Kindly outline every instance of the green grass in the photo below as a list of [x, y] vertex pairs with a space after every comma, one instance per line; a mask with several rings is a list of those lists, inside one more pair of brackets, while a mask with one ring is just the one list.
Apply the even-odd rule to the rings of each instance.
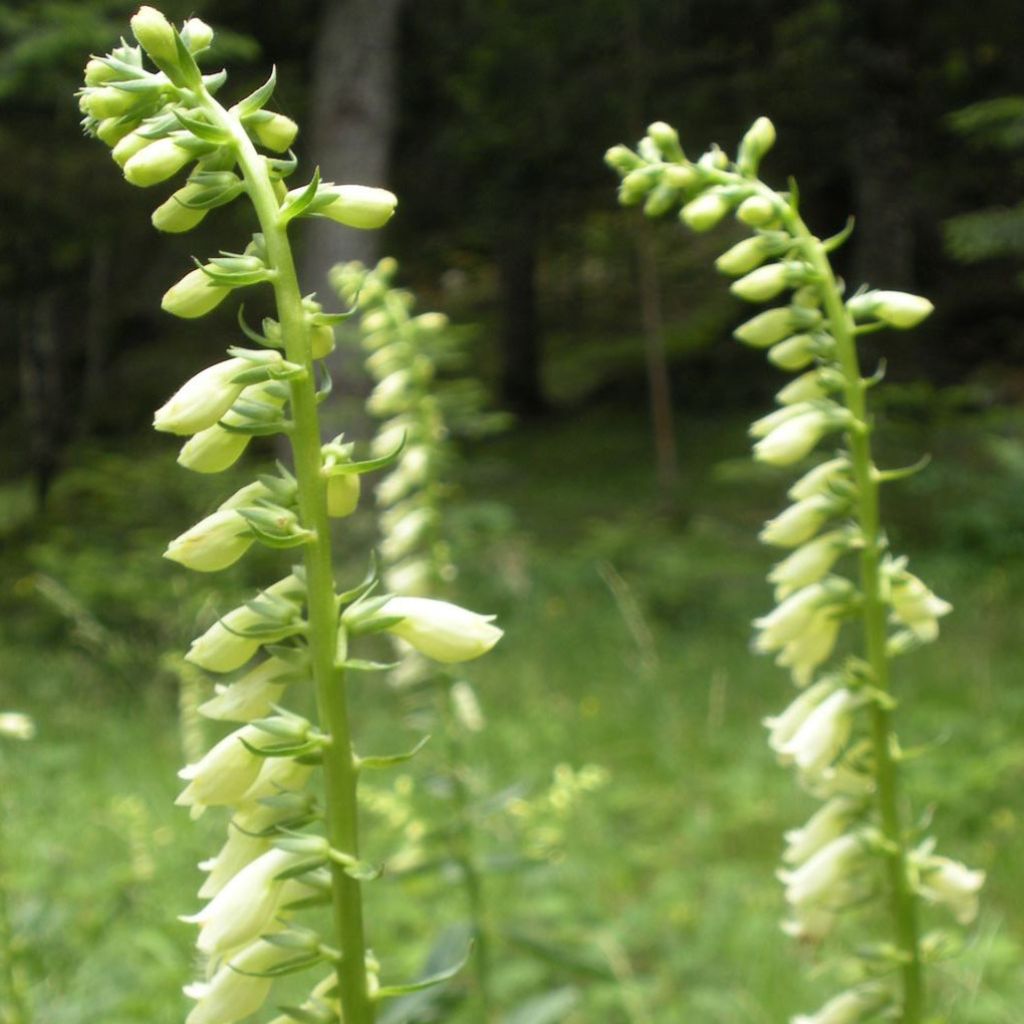
[[[499, 941], [497, 979], [504, 1005], [563, 986], [577, 990], [576, 1008], [557, 1018], [569, 1024], [774, 1024], [818, 1004], [835, 980], [815, 974], [813, 952], [795, 948], [778, 932], [782, 893], [773, 877], [784, 829], [799, 824], [813, 807], [766, 751], [760, 719], [784, 706], [791, 694], [784, 673], [749, 653], [750, 619], [771, 606], [763, 577], [771, 558], [753, 539], [758, 525], [781, 502], [782, 478], [747, 469], [741, 420], [689, 421], [680, 426], [684, 487], [673, 503], [661, 502], [653, 486], [647, 427], [641, 417], [612, 408], [510, 435], [475, 451], [458, 517], [465, 568], [459, 586], [466, 604], [499, 614], [507, 636], [491, 656], [466, 668], [483, 702], [489, 728], [472, 743], [479, 791], [526, 798], [535, 814], [488, 813], [485, 848], [490, 854], [542, 845], [546, 863], [492, 874], [487, 883], [495, 925], [558, 946], [558, 957]], [[219, 825], [211, 814], [196, 827], [172, 803], [181, 758], [173, 688], [149, 660], [127, 684], [114, 685], [100, 650], [75, 647], [60, 620], [25, 602], [5, 623], [0, 661], [0, 707], [19, 707], [38, 718], [39, 738], [4, 750], [5, 833], [20, 956], [38, 1021], [50, 1024], [170, 1024], [183, 1018], [192, 934], [175, 916], [195, 909], [196, 861], [215, 847]], [[1019, 481], [985, 474], [986, 433], [959, 425], [947, 461], [927, 486], [915, 479], [892, 504], [900, 546], [924, 537], [938, 547], [912, 546], [913, 567], [956, 607], [938, 645], [907, 658], [896, 670], [904, 744], [935, 747], [906, 766], [916, 809], [932, 808], [943, 851], [989, 871], [982, 916], [963, 955], [936, 974], [936, 1009], [956, 1024], [1017, 1024], [1024, 983], [1020, 786], [1024, 775], [1024, 649], [1018, 637], [1024, 602], [1012, 516]], [[416, 971], [438, 931], [461, 918], [459, 902], [429, 878], [386, 877], [371, 888], [372, 942], [390, 977]], [[387, 753], [408, 747], [415, 732], [403, 718], [406, 701], [364, 675], [353, 692], [362, 750]], [[558, 764], [602, 766], [608, 782], [561, 810], [543, 802]], [[89, 566], [115, 564], [113, 530], [100, 531], [102, 504], [51, 528], [93, 548]], [[162, 514], [158, 495], [148, 495], [144, 540], [184, 527], [180, 517], [210, 498], [179, 489]], [[97, 618], [145, 631], [147, 618], [131, 619], [132, 593], [157, 591], [173, 573], [89, 603]], [[409, 771], [411, 815], [429, 813], [437, 753], [430, 749]], [[382, 857], [399, 843], [383, 814], [367, 816], [367, 848]], [[54, 575], [73, 550], [50, 537], [36, 538]], [[145, 635], [153, 647], [191, 628], [188, 616]], [[901, 434], [908, 450], [926, 433], [939, 445], [955, 428], [931, 426]], [[200, 601], [198, 585], [177, 598], [191, 617]], [[118, 556], [138, 567], [138, 550], [131, 539]], [[370, 782], [377, 793], [391, 781], [383, 774]], [[33, 564], [16, 562], [19, 579]]]

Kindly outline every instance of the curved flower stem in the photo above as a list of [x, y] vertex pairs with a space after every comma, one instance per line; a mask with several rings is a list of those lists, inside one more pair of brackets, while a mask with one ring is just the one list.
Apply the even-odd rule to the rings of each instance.
[[[326, 831], [331, 847], [358, 858], [357, 775], [353, 759], [344, 672], [335, 665], [338, 619], [328, 516], [314, 375], [299, 285], [287, 231], [280, 221], [279, 204], [264, 158], [258, 153], [239, 121], [221, 106], [204, 88], [200, 94], [200, 102], [214, 124], [228, 132], [264, 237], [287, 360], [306, 366], [307, 374], [290, 382], [293, 426], [289, 434], [297, 482], [300, 514], [303, 526], [316, 535], [305, 547], [309, 649], [320, 722], [332, 739], [323, 753], [326, 797]], [[374, 1004], [367, 987], [366, 951], [360, 883], [346, 874], [343, 866], [332, 862], [334, 915], [342, 956], [337, 968], [341, 1006], [346, 1024], [374, 1024]]]
[[[884, 693], [890, 692], [889, 667], [886, 649], [886, 607], [881, 596], [880, 568], [883, 543], [880, 524], [878, 472], [873, 461], [870, 442], [871, 426], [867, 412], [866, 383], [862, 377], [855, 341], [854, 322], [845, 307], [828, 256], [820, 240], [813, 236], [800, 216], [788, 206], [781, 214], [784, 224], [797, 243], [807, 263], [813, 268], [844, 380], [844, 401], [854, 418], [854, 427], [846, 432], [857, 490], [857, 517], [863, 539], [860, 561], [865, 653], [875, 687]], [[890, 848], [887, 864], [890, 904], [898, 947], [905, 961], [902, 966], [903, 1004], [901, 1024], [921, 1024], [924, 1012], [924, 994], [916, 896], [908, 885], [906, 841], [900, 811], [898, 768], [894, 756], [895, 739], [890, 712], [877, 701], [870, 705], [872, 739], [878, 806], [882, 830]], [[777, 199], [766, 187], [765, 194]]]

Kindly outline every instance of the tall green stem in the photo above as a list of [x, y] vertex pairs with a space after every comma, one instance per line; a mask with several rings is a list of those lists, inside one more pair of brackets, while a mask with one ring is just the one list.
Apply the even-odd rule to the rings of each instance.
[[[883, 546], [879, 507], [879, 477], [871, 454], [871, 425], [867, 414], [866, 383], [862, 377], [855, 340], [854, 322], [845, 307], [825, 249], [797, 214], [788, 210], [783, 220], [818, 278], [818, 286], [844, 380], [844, 402], [854, 418], [854, 426], [847, 434], [857, 492], [857, 517], [864, 542], [860, 555], [860, 579], [863, 596], [863, 621], [866, 659], [870, 667], [873, 685], [884, 694], [890, 691], [889, 667], [886, 649], [886, 608], [881, 595], [880, 566]], [[882, 829], [890, 849], [887, 864], [890, 903], [897, 945], [902, 955], [903, 1011], [901, 1024], [920, 1024], [924, 1015], [924, 994], [916, 897], [908, 885], [906, 840], [901, 819], [897, 763], [893, 755], [895, 740], [890, 711], [877, 702], [871, 704], [871, 728], [878, 806]]]
[[[313, 368], [304, 313], [293, 256], [268, 168], [238, 121], [203, 89], [200, 101], [214, 124], [228, 132], [263, 234], [287, 360], [307, 367], [306, 375], [290, 382], [292, 427], [290, 433], [302, 524], [315, 535], [305, 548], [309, 648], [320, 724], [332, 738], [322, 757], [325, 781], [327, 839], [333, 849], [358, 858], [357, 775], [353, 757], [344, 672], [335, 665], [338, 619], [325, 481], [322, 475], [321, 440]], [[336, 969], [345, 1024], [374, 1024], [374, 1004], [368, 990], [361, 885], [338, 864], [332, 862], [334, 915], [342, 957]]]

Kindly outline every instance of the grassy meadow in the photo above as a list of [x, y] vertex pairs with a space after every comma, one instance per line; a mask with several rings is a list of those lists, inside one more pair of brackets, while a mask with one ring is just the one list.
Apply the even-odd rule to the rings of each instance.
[[[782, 891], [774, 876], [784, 830], [801, 824], [814, 807], [769, 755], [760, 721], [791, 699], [786, 674], [749, 651], [751, 618], [769, 609], [768, 553], [755, 540], [758, 525], [782, 503], [786, 477], [749, 464], [742, 416], [686, 420], [677, 425], [683, 470], [676, 496], [656, 493], [646, 422], [640, 410], [609, 406], [519, 429], [471, 449], [453, 520], [464, 604], [498, 614], [507, 635], [492, 655], [467, 667], [488, 724], [468, 741], [486, 882], [495, 984], [509, 1024], [774, 1024], [817, 1005], [835, 981], [805, 970], [815, 956], [781, 936]], [[160, 545], [231, 488], [177, 471], [166, 445], [142, 452], [82, 453], [36, 522], [21, 491], [3, 493], [5, 584], [0, 622], [0, 704], [35, 716], [38, 737], [2, 748], [3, 856], [17, 956], [13, 966], [39, 1024], [173, 1024], [183, 1019], [193, 933], [175, 917], [196, 910], [197, 862], [219, 846], [224, 822], [212, 811], [195, 826], [173, 802], [183, 756], [176, 674], [169, 659], [222, 602], [210, 583], [159, 560]], [[1024, 775], [1024, 576], [1024, 451], [1021, 422], [904, 398], [890, 408], [887, 459], [899, 465], [930, 449], [936, 464], [885, 496], [893, 544], [933, 588], [956, 605], [938, 644], [905, 658], [896, 669], [902, 742], [913, 754], [906, 774], [917, 812], [931, 814], [943, 851], [989, 871], [982, 913], [963, 954], [935, 973], [935, 1020], [959, 1024], [1019, 1024], [1024, 984], [1024, 869], [1020, 793]], [[415, 848], [443, 814], [438, 743], [411, 764], [367, 779], [366, 849], [395, 866], [370, 888], [372, 941], [389, 981], [417, 975], [440, 932], [457, 955], [461, 900], [443, 873], [415, 869]], [[352, 679], [359, 750], [390, 754], [414, 745], [423, 714], [377, 675]], [[345, 523], [354, 556], [343, 572], [360, 577], [367, 525]], [[270, 554], [227, 575], [239, 588], [266, 577]], [[472, 1014], [458, 1010], [448, 1020], [475, 1024]]]

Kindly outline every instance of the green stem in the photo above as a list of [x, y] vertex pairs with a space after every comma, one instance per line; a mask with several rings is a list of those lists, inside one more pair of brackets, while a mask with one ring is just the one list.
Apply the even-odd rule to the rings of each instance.
[[[30, 1015], [18, 972], [17, 955], [8, 902], [9, 884], [5, 839], [3, 828], [7, 815], [7, 807], [0, 805], [0, 963], [3, 969], [3, 978], [9, 1002], [5, 1005], [0, 1005], [0, 1024], [30, 1024]], [[0, 777], [6, 777], [6, 773], [0, 771]]]
[[[327, 838], [333, 848], [358, 858], [357, 774], [353, 757], [344, 672], [335, 665], [338, 619], [325, 481], [322, 475], [321, 439], [314, 376], [306, 323], [291, 246], [280, 218], [280, 206], [264, 158], [258, 153], [239, 121], [203, 89], [199, 100], [213, 122], [231, 135], [232, 145], [263, 233], [287, 360], [306, 366], [307, 374], [290, 382], [293, 426], [289, 434], [297, 482], [301, 522], [316, 535], [305, 549], [309, 649], [320, 722], [332, 739], [323, 754], [326, 804], [325, 811]], [[348, 875], [341, 864], [332, 864], [334, 915], [342, 956], [337, 968], [340, 998], [345, 1024], [373, 1024], [376, 1012], [367, 986], [365, 937], [360, 883]]]
[[473, 966], [475, 986], [482, 1024], [489, 1024], [494, 1018], [494, 1003], [491, 995], [490, 970], [490, 938], [483, 887], [483, 877], [477, 866], [474, 839], [474, 826], [470, 804], [470, 795], [464, 773], [466, 769], [459, 729], [451, 710], [451, 679], [445, 675], [439, 675], [436, 682], [436, 694], [445, 742], [446, 769], [452, 789], [453, 818], [448, 852], [460, 870], [475, 947], [473, 953]]
[[[886, 605], [882, 599], [880, 569], [883, 546], [879, 506], [879, 481], [870, 445], [871, 425], [867, 414], [866, 387], [860, 368], [852, 319], [846, 309], [823, 244], [812, 235], [799, 215], [788, 208], [782, 219], [818, 278], [818, 285], [844, 379], [844, 400], [856, 423], [847, 433], [857, 491], [857, 516], [863, 539], [860, 561], [865, 649], [874, 687], [886, 694], [890, 689], [888, 657], [886, 651]], [[924, 991], [919, 935], [917, 900], [908, 883], [906, 839], [901, 819], [898, 769], [893, 754], [895, 739], [891, 713], [877, 701], [870, 704], [871, 728], [878, 806], [882, 830], [892, 852], [887, 861], [890, 907], [894, 922], [896, 942], [905, 960], [902, 967], [903, 1009], [901, 1024], [921, 1024], [924, 1012]]]

